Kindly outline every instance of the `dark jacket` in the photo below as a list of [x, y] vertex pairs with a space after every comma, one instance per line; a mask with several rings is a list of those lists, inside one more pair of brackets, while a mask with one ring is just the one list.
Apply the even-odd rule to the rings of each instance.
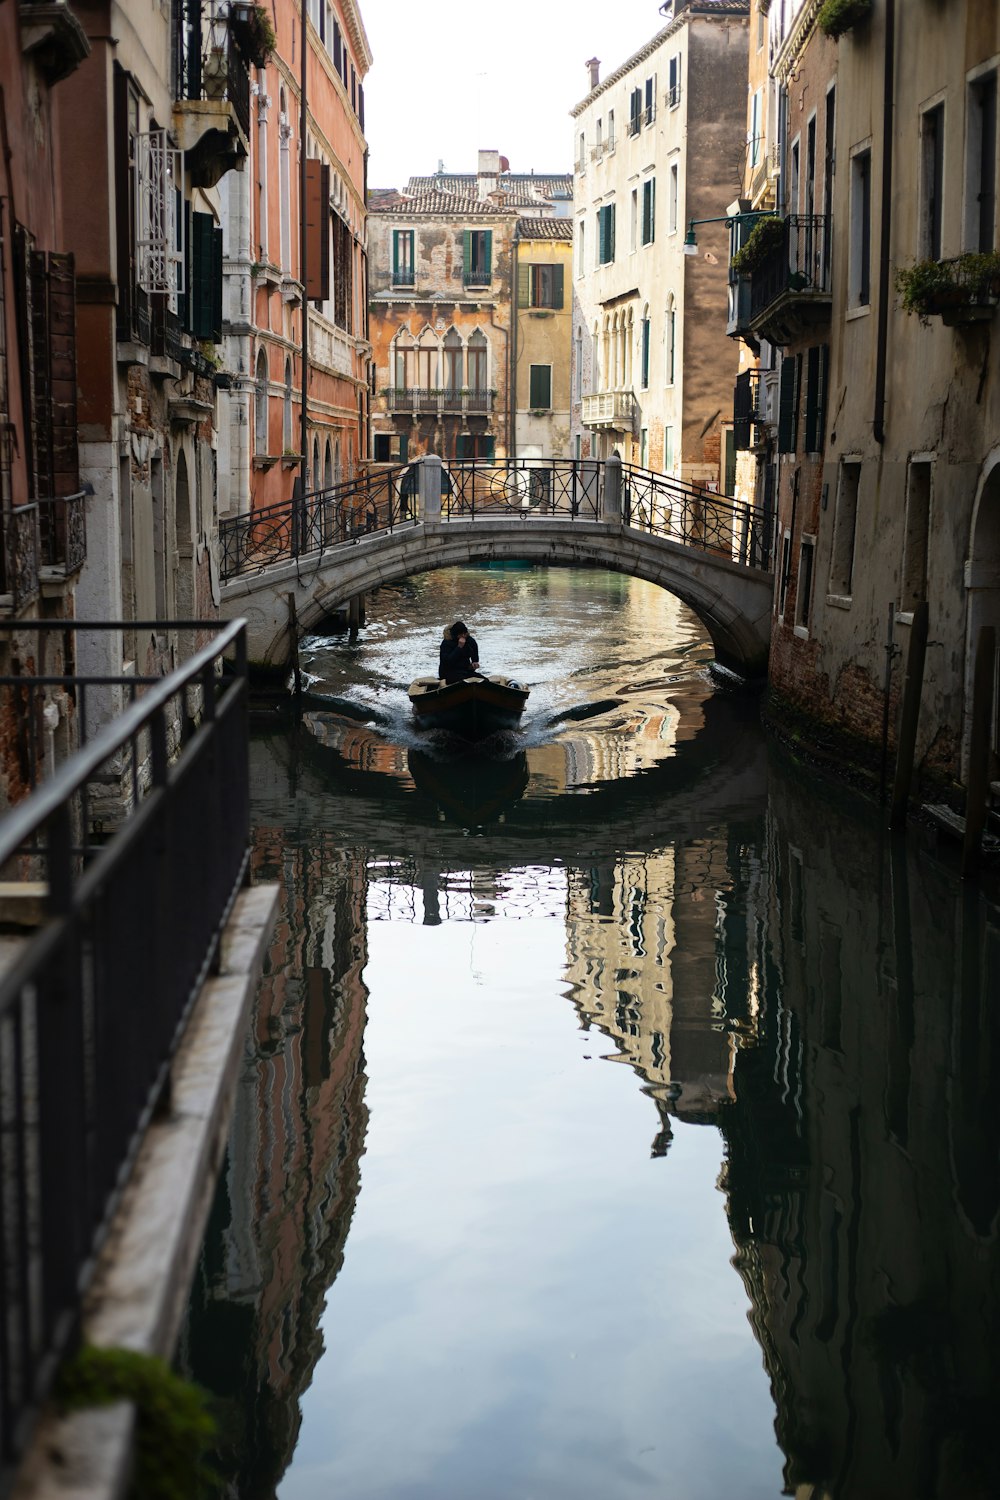
[[444, 678], [447, 682], [457, 682], [474, 673], [474, 663], [478, 662], [478, 646], [474, 637], [467, 635], [464, 646], [452, 641], [449, 634], [441, 643], [439, 658], [439, 676]]

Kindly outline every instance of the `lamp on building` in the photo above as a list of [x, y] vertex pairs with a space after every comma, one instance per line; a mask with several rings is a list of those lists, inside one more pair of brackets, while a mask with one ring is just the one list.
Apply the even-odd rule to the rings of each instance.
[[751, 210], [744, 207], [745, 200], [736, 200], [728, 207], [726, 215], [718, 217], [697, 219], [690, 219], [683, 246], [683, 254], [693, 256], [698, 254], [698, 249], [695, 226], [704, 224], [723, 223], [729, 228], [741, 221], [753, 221], [760, 217], [773, 217], [773, 210]]

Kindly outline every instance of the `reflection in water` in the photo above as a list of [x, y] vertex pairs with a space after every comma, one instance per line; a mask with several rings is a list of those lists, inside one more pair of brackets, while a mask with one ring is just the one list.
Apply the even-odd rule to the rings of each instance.
[[[485, 772], [327, 712], [310, 713], [300, 733], [255, 742], [256, 869], [285, 891], [182, 1352], [189, 1369], [225, 1400], [223, 1471], [239, 1500], [310, 1497], [627, 1497], [666, 1492], [686, 1500], [779, 1495], [878, 1500], [992, 1495], [991, 1400], [1000, 1382], [1000, 1137], [992, 1085], [1000, 1058], [1000, 912], [982, 893], [964, 892], [945, 871], [873, 832], [871, 814], [768, 760], [745, 704], [728, 701], [695, 675], [658, 706], [646, 686], [611, 710], [636, 725], [671, 720], [670, 753], [654, 758], [625, 748], [620, 719], [573, 720]], [[591, 676], [595, 702], [622, 669], [621, 654]]]

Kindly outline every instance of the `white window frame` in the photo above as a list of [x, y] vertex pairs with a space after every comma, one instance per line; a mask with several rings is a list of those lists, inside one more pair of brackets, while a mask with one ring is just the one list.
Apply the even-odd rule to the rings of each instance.
[[163, 128], [137, 133], [134, 138], [134, 156], [136, 176], [137, 211], [136, 237], [138, 284], [145, 293], [169, 294], [174, 311], [177, 295], [185, 292], [184, 218], [176, 213], [176, 198], [183, 185], [182, 153], [168, 144], [167, 130]]

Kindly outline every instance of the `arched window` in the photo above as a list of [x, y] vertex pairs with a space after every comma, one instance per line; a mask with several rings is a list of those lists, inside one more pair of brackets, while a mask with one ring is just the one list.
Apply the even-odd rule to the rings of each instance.
[[320, 451], [318, 437], [314, 436], [312, 454], [312, 465], [309, 480], [310, 488], [317, 491], [321, 486]]
[[443, 339], [443, 358], [444, 362], [443, 383], [445, 391], [452, 393], [460, 391], [464, 385], [464, 347], [461, 337], [452, 326], [446, 333]]
[[283, 405], [283, 451], [288, 454], [294, 452], [293, 433], [293, 400], [292, 363], [290, 357], [286, 357], [285, 369]]
[[333, 475], [333, 483], [335, 487], [341, 483], [342, 475], [341, 452], [340, 443], [339, 439], [335, 442], [334, 452]]
[[257, 357], [255, 391], [255, 450], [258, 455], [266, 455], [268, 451], [269, 434], [268, 429], [268, 365], [266, 351], [261, 347]]
[[420, 335], [416, 352], [417, 366], [415, 385], [420, 389], [427, 390], [438, 388], [440, 384], [439, 356], [440, 344], [437, 336], [429, 326], [425, 326]]
[[649, 388], [650, 365], [651, 325], [648, 305], [643, 310], [640, 326], [639, 337], [640, 372], [640, 388], [645, 389]]
[[397, 336], [394, 343], [393, 368], [395, 373], [394, 380], [395, 387], [400, 390], [411, 389], [417, 384], [416, 375], [416, 354], [414, 342], [408, 330], [404, 328]]
[[324, 488], [328, 490], [332, 488], [334, 484], [332, 456], [332, 447], [328, 437], [325, 445], [324, 484]]
[[280, 93], [279, 120], [279, 182], [280, 204], [280, 249], [282, 270], [291, 273], [291, 205], [290, 142], [292, 131], [287, 112], [286, 90], [282, 89]]
[[633, 338], [634, 324], [633, 313], [630, 307], [628, 312], [624, 343], [624, 363], [623, 386], [631, 389], [633, 382]]
[[485, 392], [489, 387], [488, 352], [488, 342], [481, 329], [477, 328], [470, 337], [467, 350], [468, 386], [470, 390]]

